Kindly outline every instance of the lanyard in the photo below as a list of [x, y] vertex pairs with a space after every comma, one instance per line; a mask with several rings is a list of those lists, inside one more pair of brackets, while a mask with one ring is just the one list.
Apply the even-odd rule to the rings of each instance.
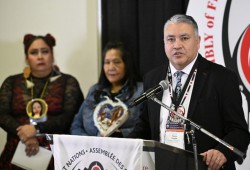
[[[168, 88], [172, 103], [175, 106], [179, 106], [180, 104], [182, 105], [186, 99], [190, 92], [191, 87], [194, 85], [194, 81], [196, 76], [197, 71], [197, 67], [196, 67], [198, 63], [197, 61], [196, 61], [188, 77], [186, 82], [185, 83], [181, 92], [181, 94], [178, 100], [174, 100], [176, 99], [176, 96], [174, 95], [172, 83], [172, 76], [170, 67], [168, 67], [168, 71], [167, 75], [168, 81], [168, 86], [169, 84]], [[184, 92], [185, 90], [185, 94]]]

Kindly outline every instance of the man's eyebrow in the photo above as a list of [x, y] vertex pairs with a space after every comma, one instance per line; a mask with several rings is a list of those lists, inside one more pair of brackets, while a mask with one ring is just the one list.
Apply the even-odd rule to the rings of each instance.
[[190, 36], [188, 33], [184, 33], [179, 36]]
[[176, 37], [174, 35], [168, 34], [170, 35], [166, 35], [166, 37]]
[[177, 36], [170, 34], [166, 35], [166, 37], [178, 37], [187, 36], [191, 36], [187, 33], [182, 33], [184, 34], [179, 34], [181, 35]]

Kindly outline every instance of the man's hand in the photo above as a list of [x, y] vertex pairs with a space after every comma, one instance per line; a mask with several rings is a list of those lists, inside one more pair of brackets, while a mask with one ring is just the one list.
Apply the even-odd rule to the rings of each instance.
[[206, 164], [207, 165], [209, 170], [217, 170], [221, 168], [227, 161], [226, 156], [225, 158], [224, 154], [217, 150], [213, 149], [209, 150], [206, 152], [200, 154], [205, 157], [203, 159], [203, 160]]

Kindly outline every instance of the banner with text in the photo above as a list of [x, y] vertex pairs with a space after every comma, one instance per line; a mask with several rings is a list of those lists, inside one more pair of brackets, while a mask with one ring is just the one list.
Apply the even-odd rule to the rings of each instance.
[[127, 139], [103, 137], [91, 137], [68, 135], [53, 135], [53, 149], [52, 149], [55, 162], [55, 169], [60, 170], [69, 170], [73, 169], [80, 170], [91, 170], [95, 169], [102, 170], [117, 170], [142, 169], [141, 166], [142, 160], [141, 158], [142, 154], [143, 140], [137, 139]]
[[[250, 0], [239, 0], [235, 1], [231, 0], [190, 0], [188, 5], [187, 14], [192, 16], [197, 22], [199, 29], [199, 33], [201, 37], [201, 44], [199, 52], [207, 59], [211, 61], [222, 65], [232, 70], [238, 74], [240, 84], [239, 88], [241, 91], [243, 102], [243, 108], [246, 120], [250, 129], [249, 123], [250, 121], [249, 115], [250, 101], [250, 21], [249, 12]], [[247, 158], [242, 165], [236, 168], [240, 170], [249, 169], [250, 165], [250, 151], [248, 150]]]

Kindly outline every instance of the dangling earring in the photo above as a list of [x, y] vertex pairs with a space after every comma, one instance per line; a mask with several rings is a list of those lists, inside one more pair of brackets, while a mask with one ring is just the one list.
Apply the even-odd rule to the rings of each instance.
[[23, 75], [26, 80], [30, 75], [31, 71], [30, 67], [26, 66], [23, 71]]
[[26, 86], [28, 89], [33, 87], [34, 85], [34, 83], [28, 80], [29, 75], [30, 77], [31, 71], [30, 67], [26, 66], [28, 67], [25, 67], [23, 71], [23, 75], [26, 80]]

